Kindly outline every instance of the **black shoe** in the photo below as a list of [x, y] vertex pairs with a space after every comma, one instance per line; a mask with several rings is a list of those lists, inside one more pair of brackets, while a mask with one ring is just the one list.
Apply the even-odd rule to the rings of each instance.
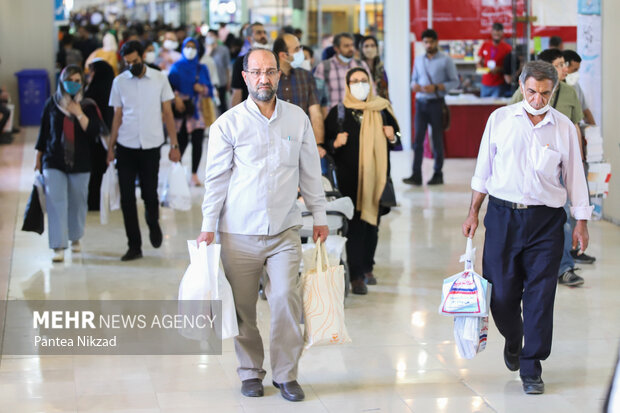
[[361, 295], [365, 295], [368, 293], [368, 289], [364, 280], [365, 279], [361, 279], [357, 280], [351, 281], [351, 290], [353, 294]]
[[139, 250], [134, 250], [130, 249], [121, 257], [121, 261], [129, 261], [137, 259], [142, 258], [142, 252]]
[[377, 284], [377, 280], [373, 273], [371, 272], [365, 274], [365, 283], [368, 285], [375, 285]]
[[443, 178], [443, 174], [440, 172], [435, 172], [432, 177], [427, 183], [427, 185], [440, 185], [444, 183]]
[[537, 395], [536, 394], [544, 394], [544, 383], [540, 376], [521, 376], [522, 383], [524, 392], [527, 394]]
[[578, 250], [571, 250], [570, 253], [572, 257], [576, 263], [587, 264], [592, 264], [596, 261], [596, 257], [590, 256], [584, 253], [580, 254]]
[[149, 235], [150, 241], [153, 247], [155, 248], [159, 248], [162, 244], [163, 236], [159, 223], [156, 223], [156, 224], [150, 227]]
[[412, 174], [410, 177], [402, 179], [403, 182], [410, 185], [421, 186], [422, 184], [422, 179], [421, 175], [417, 174]]
[[241, 392], [244, 396], [249, 397], [262, 397], [264, 394], [264, 388], [262, 382], [262, 380], [258, 379], [248, 379], [242, 381]]
[[504, 350], [504, 360], [507, 368], [511, 371], [515, 371], [519, 370], [520, 366], [520, 357], [522, 346], [520, 342], [515, 352], [511, 352], [509, 348], [508, 342], [506, 340]]
[[297, 381], [293, 381], [279, 384], [273, 381], [273, 385], [280, 390], [282, 397], [290, 401], [301, 401], [306, 397], [301, 387]]
[[579, 286], [584, 284], [584, 279], [575, 273], [575, 268], [568, 270], [562, 274], [559, 278], [559, 284], [569, 286]]

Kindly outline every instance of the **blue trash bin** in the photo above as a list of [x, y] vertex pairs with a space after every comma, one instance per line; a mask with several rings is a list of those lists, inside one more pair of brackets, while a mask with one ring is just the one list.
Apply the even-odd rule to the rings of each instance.
[[45, 69], [25, 69], [15, 73], [18, 79], [19, 100], [20, 108], [20, 124], [23, 126], [35, 126], [40, 124], [41, 117], [46, 101], [50, 94], [50, 87], [48, 74]]

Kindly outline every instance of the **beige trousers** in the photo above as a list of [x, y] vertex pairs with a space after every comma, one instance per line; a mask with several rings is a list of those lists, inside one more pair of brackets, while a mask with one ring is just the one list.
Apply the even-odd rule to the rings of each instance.
[[298, 362], [303, 348], [303, 335], [299, 324], [301, 319], [302, 307], [300, 285], [298, 273], [301, 257], [301, 242], [297, 228], [291, 228], [275, 236], [261, 236], [220, 233], [221, 257], [226, 276], [232, 288], [238, 320], [239, 334], [235, 339], [235, 349], [239, 363], [238, 374], [241, 380], [258, 378], [262, 380], [267, 372], [263, 369], [264, 353], [263, 344], [257, 324], [257, 304], [260, 278], [265, 268], [268, 275], [264, 287], [270, 308], [271, 316], [270, 356], [273, 380], [279, 383], [289, 382], [297, 379]]

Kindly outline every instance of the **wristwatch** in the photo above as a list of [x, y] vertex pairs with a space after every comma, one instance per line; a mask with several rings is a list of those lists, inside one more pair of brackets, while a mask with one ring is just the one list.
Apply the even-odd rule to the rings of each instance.
[[171, 149], [179, 149], [179, 145], [177, 144], [171, 144]]
[[80, 120], [86, 115], [82, 114], [79, 114], [81, 115], [77, 116], [78, 121], [82, 121]]

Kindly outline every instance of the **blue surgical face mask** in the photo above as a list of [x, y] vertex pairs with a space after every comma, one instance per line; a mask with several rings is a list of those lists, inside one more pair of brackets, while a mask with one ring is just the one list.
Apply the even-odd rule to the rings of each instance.
[[81, 88], [81, 85], [82, 84], [67, 80], [62, 82], [64, 90], [69, 94], [69, 95], [74, 96], [79, 92]]
[[346, 57], [341, 54], [338, 54], [339, 59], [346, 64], [347, 64], [354, 58], [350, 57]]

